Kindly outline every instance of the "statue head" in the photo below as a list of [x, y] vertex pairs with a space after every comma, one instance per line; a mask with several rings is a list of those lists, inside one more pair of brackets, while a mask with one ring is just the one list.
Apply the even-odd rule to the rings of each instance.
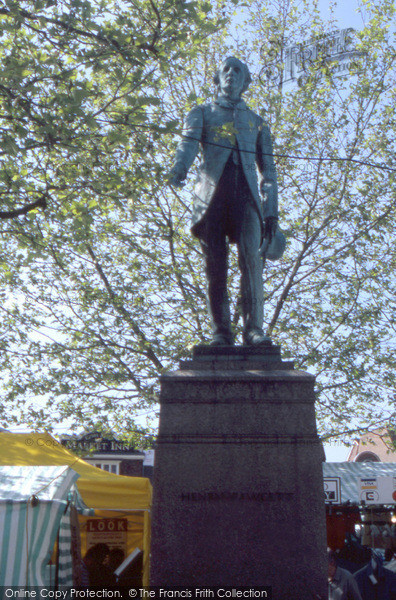
[[246, 91], [251, 81], [251, 76], [247, 65], [235, 57], [231, 56], [224, 59], [214, 77], [214, 81], [219, 90], [222, 94], [231, 98], [235, 98], [240, 97], [242, 93]]

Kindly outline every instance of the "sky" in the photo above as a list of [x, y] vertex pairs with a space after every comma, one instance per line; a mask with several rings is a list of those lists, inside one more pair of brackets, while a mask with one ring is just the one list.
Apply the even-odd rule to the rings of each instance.
[[[353, 27], [356, 29], [361, 29], [365, 24], [366, 16], [358, 11], [359, 3], [355, 0], [340, 0], [337, 5], [338, 6], [333, 7], [333, 14], [337, 21], [336, 25], [341, 29], [348, 27]], [[319, 6], [323, 18], [329, 18], [331, 13], [330, 8], [334, 3], [327, 0], [319, 0]]]
[[331, 444], [324, 444], [324, 448], [327, 462], [342, 462], [346, 461], [350, 451], [351, 451], [351, 446], [348, 447], [338, 441], [334, 440]]

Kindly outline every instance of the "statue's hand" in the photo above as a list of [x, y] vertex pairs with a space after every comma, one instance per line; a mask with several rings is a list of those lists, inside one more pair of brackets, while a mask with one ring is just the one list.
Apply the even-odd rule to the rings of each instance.
[[185, 185], [184, 182], [186, 176], [185, 169], [181, 166], [176, 164], [172, 168], [168, 176], [168, 185], [175, 186], [173, 187], [179, 188], [183, 187]]
[[264, 237], [268, 240], [268, 244], [270, 244], [275, 234], [278, 224], [278, 217], [269, 216], [271, 217], [266, 217], [264, 223]]

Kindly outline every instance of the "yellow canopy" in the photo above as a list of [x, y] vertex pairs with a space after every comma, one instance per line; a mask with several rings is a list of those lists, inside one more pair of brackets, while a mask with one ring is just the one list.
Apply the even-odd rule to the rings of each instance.
[[104, 509], [149, 510], [151, 505], [152, 489], [149, 479], [141, 477], [130, 477], [117, 475], [107, 472], [87, 463], [68, 450], [47, 433], [35, 433], [21, 434], [6, 432], [0, 432], [0, 465], [7, 465], [30, 466], [39, 465], [43, 466], [68, 465], [80, 475], [76, 485], [85, 503], [89, 508]]
[[[149, 584], [150, 526], [150, 511], [152, 495], [152, 487], [149, 479], [141, 477], [130, 477], [117, 475], [107, 472], [87, 463], [58, 443], [53, 437], [46, 433], [37, 433], [19, 434], [7, 432], [0, 432], [0, 465], [9, 466], [55, 466], [67, 465], [80, 475], [76, 483], [80, 494], [87, 507], [95, 509], [95, 516], [128, 515], [129, 527], [132, 531], [129, 537], [129, 552], [136, 546], [140, 547], [144, 552], [143, 573], [143, 586]], [[86, 536], [84, 526], [86, 519], [82, 516], [80, 520], [82, 527], [81, 533], [83, 542]]]

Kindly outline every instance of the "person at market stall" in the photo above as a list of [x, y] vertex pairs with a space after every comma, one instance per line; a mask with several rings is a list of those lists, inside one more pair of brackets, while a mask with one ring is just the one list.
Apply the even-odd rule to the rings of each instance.
[[337, 559], [336, 554], [332, 551], [328, 549], [328, 582], [329, 600], [362, 600], [362, 598], [357, 584], [352, 574], [345, 569], [343, 569], [337, 565]]
[[89, 587], [95, 587], [110, 586], [116, 583], [115, 578], [106, 563], [108, 559], [110, 552], [109, 546], [104, 543], [99, 543], [89, 548], [83, 559], [83, 579], [86, 580], [86, 574], [88, 574]]

